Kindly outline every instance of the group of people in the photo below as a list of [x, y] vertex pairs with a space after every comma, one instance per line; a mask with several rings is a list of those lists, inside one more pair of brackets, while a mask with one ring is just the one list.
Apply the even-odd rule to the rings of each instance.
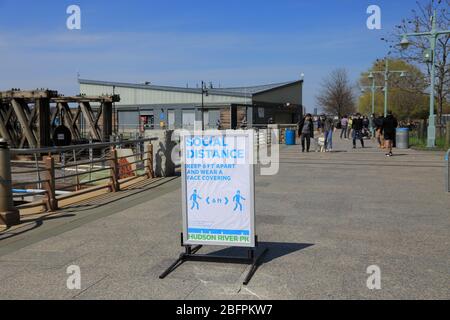
[[[311, 140], [315, 138], [315, 131], [323, 136], [324, 152], [333, 152], [333, 133], [340, 129], [340, 139], [352, 139], [354, 149], [357, 149], [357, 141], [359, 140], [362, 148], [365, 148], [365, 138], [371, 138], [371, 128], [374, 128], [376, 132], [376, 138], [380, 147], [387, 150], [386, 157], [393, 157], [393, 149], [398, 123], [392, 112], [388, 112], [387, 117], [378, 117], [374, 114], [369, 118], [358, 113], [352, 116], [346, 116], [336, 120], [332, 117], [322, 115], [315, 121], [312, 116], [311, 114], [307, 114], [299, 123], [299, 137], [301, 138], [302, 152], [310, 152], [311, 144]], [[317, 122], [317, 132], [315, 128], [315, 122]]]
[[349, 116], [345, 115], [338, 124], [338, 126], [341, 130], [340, 139], [349, 139], [354, 137], [355, 131], [359, 131], [356, 133], [362, 133], [362, 137], [370, 137], [370, 127], [371, 123], [368, 117], [357, 114], [353, 116]]
[[[311, 144], [311, 139], [315, 139], [315, 122], [311, 114], [307, 114], [299, 123], [299, 136], [301, 139], [302, 148], [302, 152], [310, 152]], [[336, 129], [335, 123], [333, 118], [328, 117], [325, 115], [321, 115], [317, 120], [317, 130], [319, 134], [323, 134], [324, 144], [324, 148], [327, 152], [331, 152], [333, 149], [333, 134]]]

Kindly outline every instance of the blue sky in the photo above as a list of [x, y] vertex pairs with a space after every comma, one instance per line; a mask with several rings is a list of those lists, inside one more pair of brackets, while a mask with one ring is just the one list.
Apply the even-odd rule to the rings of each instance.
[[[276, 1], [230, 0], [191, 1], [97, 0], [82, 1], [50, 0], [0, 0], [0, 90], [18, 87], [23, 89], [44, 88], [55, 89], [67, 95], [78, 93], [77, 72], [82, 78], [139, 83], [146, 81], [162, 85], [194, 86], [202, 80], [223, 86], [239, 86], [279, 82], [299, 79], [301, 73], [305, 74], [304, 103], [310, 111], [315, 107], [315, 98], [321, 81], [332, 69], [345, 67], [355, 82], [361, 71], [367, 70], [376, 58], [384, 57], [389, 48], [379, 39], [392, 31], [395, 25], [415, 7], [415, 1], [409, 0], [386, 1], [382, 0], [280, 0]], [[67, 7], [73, 4], [80, 5], [82, 13], [82, 29], [77, 32], [66, 29]], [[366, 9], [373, 3], [382, 8], [382, 30], [368, 30]]]

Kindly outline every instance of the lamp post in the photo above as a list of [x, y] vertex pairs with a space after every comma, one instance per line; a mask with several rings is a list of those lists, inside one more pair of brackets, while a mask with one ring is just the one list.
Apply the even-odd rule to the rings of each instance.
[[384, 108], [384, 117], [388, 116], [387, 115], [388, 109], [388, 104], [389, 84], [389, 78], [391, 74], [400, 74], [400, 77], [406, 77], [406, 75], [407, 71], [393, 71], [389, 70], [389, 61], [387, 57], [385, 60], [385, 70], [383, 71], [372, 71], [371, 74], [383, 74], [385, 83], [384, 90], [385, 95]]
[[206, 85], [203, 80], [201, 83], [201, 90], [202, 98], [201, 102], [202, 104], [201, 110], [202, 124], [202, 131], [206, 130], [205, 129], [204, 118], [204, 96], [208, 97], [209, 93], [206, 87]]
[[428, 142], [427, 144], [428, 148], [434, 148], [436, 145], [436, 128], [435, 121], [436, 123], [435, 106], [435, 76], [436, 50], [437, 40], [439, 36], [443, 35], [450, 34], [450, 30], [438, 31], [436, 25], [436, 16], [437, 18], [436, 10], [434, 10], [432, 21], [432, 29], [430, 32], [412, 33], [408, 33], [404, 34], [400, 43], [401, 48], [405, 50], [409, 47], [410, 43], [407, 37], [419, 37], [424, 36], [428, 37], [430, 44], [430, 50], [425, 51], [424, 57], [426, 62], [431, 63], [431, 72], [430, 76], [431, 80], [430, 87], [430, 109], [428, 129]]
[[[372, 115], [375, 114], [375, 94], [377, 89], [380, 89], [384, 87], [380, 86], [376, 86], [375, 77], [373, 73], [374, 72], [370, 72], [368, 78], [370, 80], [372, 80], [372, 85], [370, 86], [362, 86], [361, 92], [362, 91], [364, 94], [366, 88], [371, 90], [372, 97], [371, 95], [372, 105]], [[373, 124], [373, 120], [372, 122], [371, 129], [372, 135], [374, 135], [375, 131]]]

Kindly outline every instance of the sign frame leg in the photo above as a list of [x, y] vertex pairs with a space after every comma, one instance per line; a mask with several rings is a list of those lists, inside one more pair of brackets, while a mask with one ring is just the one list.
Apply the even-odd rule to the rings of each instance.
[[248, 257], [232, 256], [226, 256], [198, 254], [198, 252], [204, 247], [200, 245], [195, 247], [188, 245], [184, 245], [183, 240], [183, 233], [181, 236], [181, 245], [185, 248], [185, 252], [180, 254], [180, 257], [167, 269], [161, 274], [160, 279], [164, 279], [173, 272], [181, 265], [188, 261], [199, 262], [225, 263], [236, 264], [246, 264], [251, 266], [251, 267], [242, 285], [247, 286], [256, 272], [260, 265], [262, 258], [268, 253], [269, 249], [266, 247], [262, 250], [260, 254], [257, 254], [257, 250], [259, 246], [258, 238], [256, 235], [255, 239], [256, 247], [248, 250]]

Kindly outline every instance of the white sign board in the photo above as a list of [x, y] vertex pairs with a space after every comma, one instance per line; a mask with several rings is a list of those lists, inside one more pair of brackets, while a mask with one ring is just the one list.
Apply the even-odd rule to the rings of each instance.
[[182, 165], [183, 219], [184, 245], [211, 245], [237, 247], [255, 247], [254, 165], [254, 153], [254, 131], [214, 131], [202, 133], [182, 134], [181, 139]]

